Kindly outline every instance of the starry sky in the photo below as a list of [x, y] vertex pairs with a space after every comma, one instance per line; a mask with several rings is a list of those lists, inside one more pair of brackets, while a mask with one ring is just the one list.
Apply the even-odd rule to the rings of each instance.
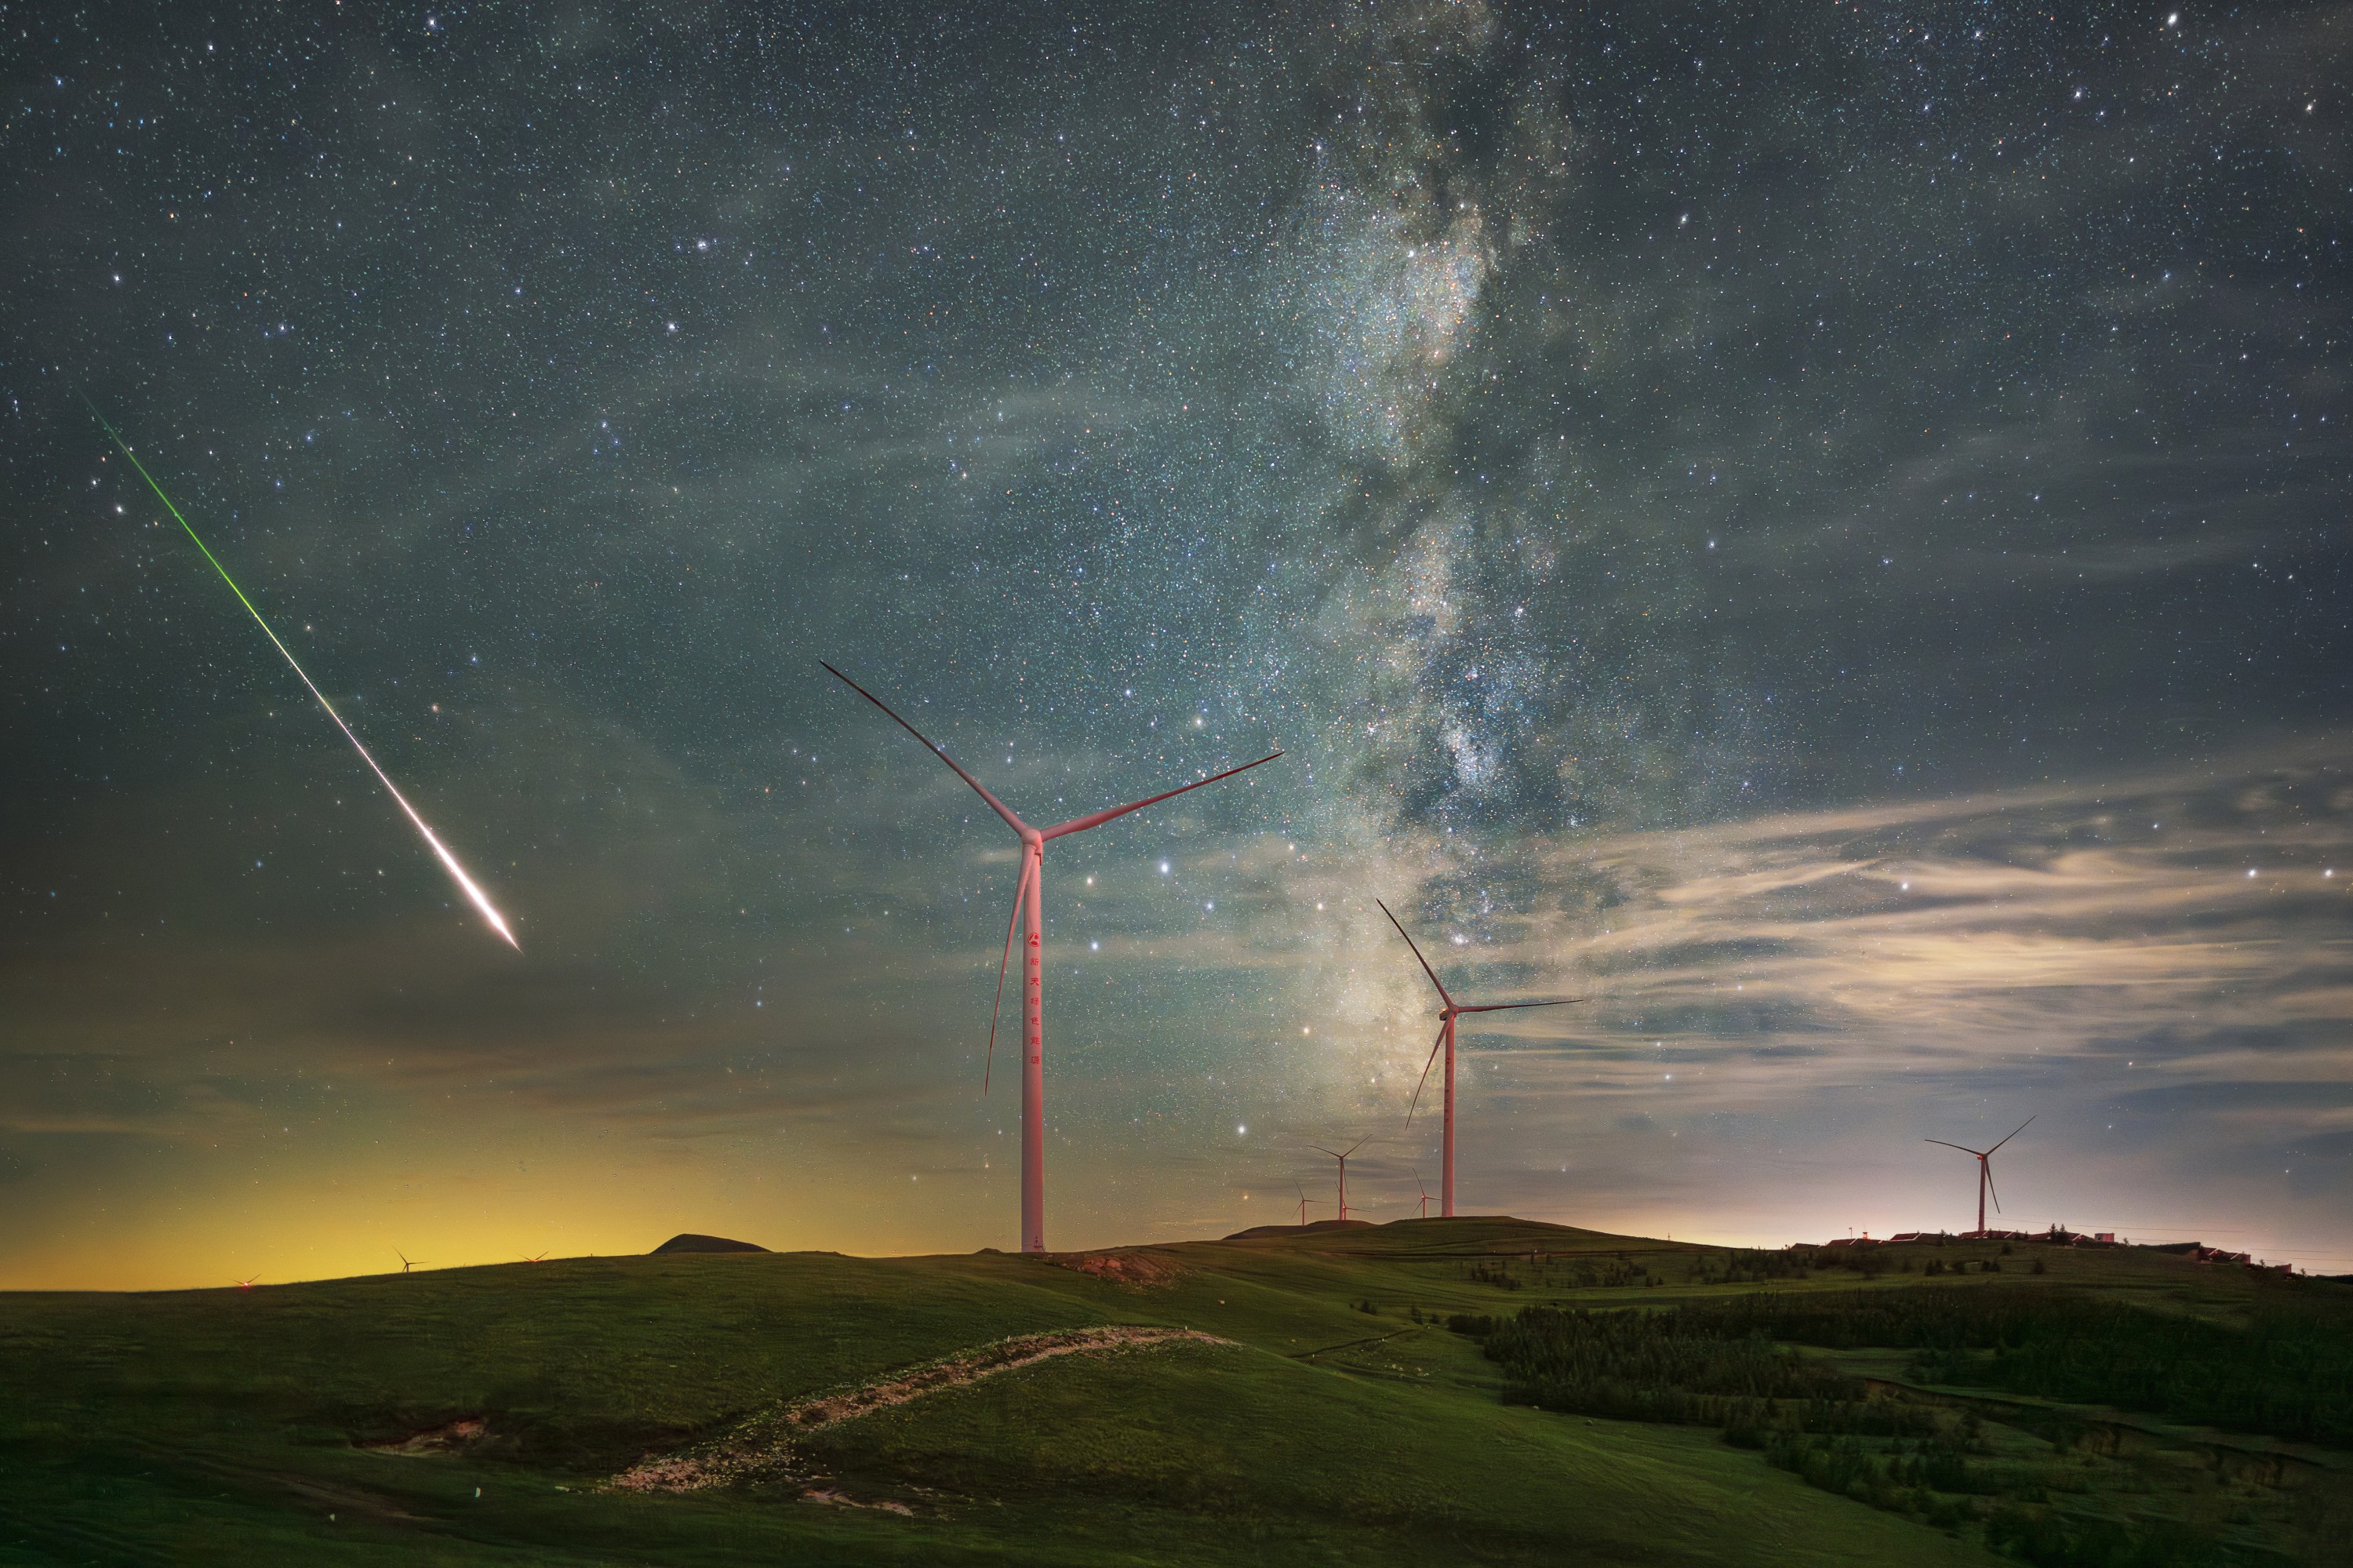
[[[1974, 1146], [2038, 1118], [1994, 1163], [2004, 1222], [2208, 1241], [2334, 1273], [2353, 1268], [2353, 534], [2349, 535], [2353, 5], [1820, 4], [822, 6], [0, 7], [0, 1286], [152, 1287], [646, 1249], [681, 1229], [861, 1253], [1016, 1245], [1018, 1083], [981, 1077], [1017, 842], [951, 773], [818, 667], [839, 664], [1041, 823], [1151, 793], [1282, 747], [1281, 762], [1050, 848], [1045, 885], [1049, 1244], [1059, 1248], [1216, 1234], [1332, 1208], [1321, 1142], [1367, 1138], [1349, 1187], [1364, 1217], [1402, 1218], [1437, 1172], [1436, 1122], [1404, 1116], [1435, 1024], [1430, 993], [1372, 900], [1398, 908], [1466, 999], [1587, 998], [1464, 1025], [1460, 1178], [1464, 1209], [1757, 1245], [1971, 1223]], [[109, 416], [517, 931], [501, 944], [89, 416]]]

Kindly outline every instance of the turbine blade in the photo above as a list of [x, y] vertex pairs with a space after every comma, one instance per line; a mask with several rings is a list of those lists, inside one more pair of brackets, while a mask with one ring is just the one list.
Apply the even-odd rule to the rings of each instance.
[[1000, 1012], [1003, 984], [1009, 963], [1009, 953], [1015, 929], [1018, 923], [1028, 892], [1034, 863], [1025, 848], [1022, 871], [1018, 881], [1016, 896], [1008, 925], [992, 1013], [984, 1075], [984, 1094], [987, 1094], [993, 1063], [993, 1045]]
[[1458, 1007], [1456, 1011], [1460, 1013], [1469, 1013], [1566, 1005], [1584, 1001], [1584, 998]]
[[1442, 1021], [1430, 1054], [1425, 1064], [1424, 1071], [1418, 1082], [1412, 1100], [1409, 1104], [1409, 1114], [1405, 1126], [1409, 1130], [1411, 1120], [1418, 1105], [1419, 1096], [1424, 1086], [1439, 1050], [1444, 1040], [1446, 1026]]
[[1041, 838], [1051, 839], [1082, 832], [1173, 797], [1219, 781], [1280, 758], [1283, 753], [1279, 750], [1256, 760], [1144, 800], [1073, 819], [1043, 831]]
[[1451, 1008], [1452, 999], [1409, 934], [1385, 903], [1377, 898], [1376, 902], [1404, 938], [1445, 1002]]
[[1985, 1175], [1988, 1190], [1992, 1195], [1997, 1213], [2001, 1212], [1998, 1192], [1990, 1174], [1989, 1162], [1985, 1166]]
[[922, 743], [987, 801], [998, 815], [1018, 832], [1026, 832], [1026, 824], [992, 793], [950, 757], [944, 748], [930, 740], [890, 707], [828, 662], [820, 661], [821, 666], [878, 708]]
[[1930, 1139], [1923, 1140], [1944, 1147], [1951, 1148], [1978, 1156], [1981, 1156], [1991, 1151], [1979, 1151], [1941, 1140]]
[[2030, 1116], [2026, 1122], [2021, 1124], [2019, 1128], [2013, 1130], [2011, 1134], [2007, 1136], [1989, 1150], [1986, 1151], [1989, 1155], [1997, 1150], [2010, 1140], [2017, 1136], [2019, 1132], [2022, 1132], [2027, 1125], [2031, 1125], [2031, 1122], [2036, 1118]]

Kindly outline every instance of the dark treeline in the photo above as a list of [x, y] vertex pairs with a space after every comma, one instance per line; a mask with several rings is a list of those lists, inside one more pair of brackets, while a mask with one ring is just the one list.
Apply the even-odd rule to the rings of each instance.
[[1719, 1425], [1742, 1435], [1767, 1429], [1894, 1436], [1934, 1432], [1936, 1424], [1926, 1413], [1887, 1403], [1866, 1401], [1863, 1381], [1779, 1344], [1759, 1332], [1726, 1332], [1702, 1310], [1603, 1311], [1532, 1306], [1510, 1319], [1457, 1317], [1451, 1326], [1483, 1339], [1487, 1355], [1506, 1372], [1504, 1397], [1509, 1402], [1615, 1418]]
[[1968, 1290], [1929, 1288], [1766, 1298], [1683, 1308], [1676, 1332], [1740, 1340], [1750, 1336], [1832, 1348], [1886, 1347], [1917, 1350], [1916, 1372], [1923, 1381], [1993, 1388], [2075, 1403], [2105, 1404], [2222, 1428], [2341, 1445], [2353, 1445], [2353, 1302], [2287, 1293], [2255, 1304], [2243, 1327], [2051, 1289], [1989, 1287]]
[[2054, 1481], [2081, 1433], [2043, 1406], [2020, 1425], [2048, 1438], [2045, 1460], [2021, 1461], [2013, 1437], [1998, 1457], [1978, 1410], [1867, 1383], [1794, 1347], [1910, 1349], [1919, 1379], [2148, 1410], [2203, 1424], [2338, 1442], [2352, 1433], [2353, 1341], [2340, 1303], [2289, 1299], [2261, 1305], [2243, 1328], [2043, 1289], [1996, 1286], [1971, 1289], [1936, 1287], [1745, 1298], [1655, 1310], [1530, 1307], [1510, 1317], [1454, 1317], [1450, 1326], [1478, 1338], [1504, 1373], [1506, 1400], [1588, 1415], [1709, 1425], [1816, 1487], [1948, 1529], [1979, 1528], [1989, 1548], [2042, 1568], [2176, 1568], [2278, 1560], [2227, 1547], [2204, 1525], [2166, 1517], [2101, 1518], [2097, 1505], [2058, 1504]]
[[1757, 1297], [1652, 1311], [1588, 1311], [1533, 1307], [1510, 1319], [1456, 1319], [1455, 1327], [1485, 1339], [1488, 1356], [1504, 1369], [1510, 1398], [1551, 1407], [1630, 1418], [1741, 1425], [1724, 1400], [1852, 1401], [1861, 1396], [1851, 1380], [1774, 1343], [1915, 1350], [1915, 1372], [1925, 1382], [1992, 1388], [2083, 1404], [2105, 1404], [2232, 1430], [2353, 1446], [2353, 1313], [2348, 1303], [2287, 1298], [2257, 1304], [2243, 1327], [2049, 1289], [1989, 1287], [1968, 1290], [1927, 1288]]
[[1774, 1280], [1808, 1278], [1811, 1270], [1825, 1266], [1816, 1255], [1786, 1249], [1761, 1250], [1739, 1249], [1722, 1255], [1701, 1255], [1696, 1277], [1702, 1283], [1763, 1283]]

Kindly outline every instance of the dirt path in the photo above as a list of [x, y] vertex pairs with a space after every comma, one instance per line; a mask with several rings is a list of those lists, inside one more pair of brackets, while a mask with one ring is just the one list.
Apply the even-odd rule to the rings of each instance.
[[749, 1418], [721, 1437], [673, 1455], [647, 1459], [611, 1479], [610, 1487], [635, 1491], [686, 1491], [790, 1472], [792, 1438], [928, 1394], [1068, 1354], [1113, 1352], [1183, 1342], [1225, 1345], [1233, 1342], [1191, 1330], [1110, 1325], [1009, 1338], [877, 1382], [798, 1402]]

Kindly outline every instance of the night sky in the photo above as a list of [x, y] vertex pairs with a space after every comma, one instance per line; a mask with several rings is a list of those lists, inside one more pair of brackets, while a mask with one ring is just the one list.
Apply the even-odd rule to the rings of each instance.
[[[1332, 1209], [1323, 1143], [1370, 1136], [1349, 1185], [1365, 1218], [1403, 1218], [1437, 1171], [1435, 1119], [1403, 1119], [1435, 1023], [1432, 995], [1372, 900], [1398, 908], [1466, 996], [1590, 1000], [1464, 1025], [1463, 1208], [1755, 1245], [1971, 1223], [1974, 1145], [2038, 1118], [1994, 1163], [2003, 1214], [2353, 1270], [2352, 267], [2353, 5], [967, 6], [286, 6], [281, 8], [0, 6], [0, 1286], [204, 1285], [647, 1248], [681, 1229], [860, 1253], [1016, 1245], [1018, 1077], [980, 1079], [1017, 841], [944, 767], [818, 667], [828, 659], [894, 704], [1033, 821], [1053, 822], [1284, 748], [1251, 774], [1050, 848], [1047, 864], [1048, 1242], [1058, 1248], [1217, 1234]], [[90, 418], [101, 408], [515, 928], [520, 955], [484, 927], [373, 777]]]

